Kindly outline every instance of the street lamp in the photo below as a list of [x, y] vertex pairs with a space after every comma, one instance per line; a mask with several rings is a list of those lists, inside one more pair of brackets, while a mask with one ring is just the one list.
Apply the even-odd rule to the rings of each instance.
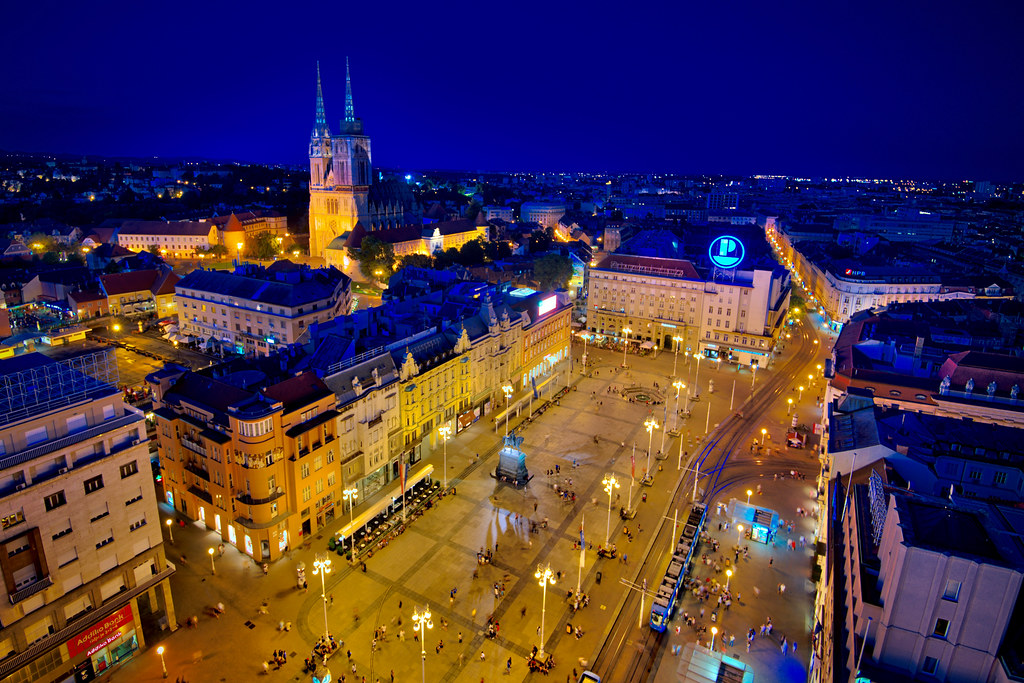
[[425, 608], [422, 613], [415, 610], [412, 615], [412, 619], [414, 622], [413, 630], [419, 632], [419, 639], [421, 643], [421, 659], [422, 677], [423, 683], [425, 683], [425, 635], [426, 629], [432, 629], [433, 626], [429, 609]]
[[[347, 502], [350, 510], [350, 527], [354, 526], [354, 506], [355, 500], [358, 496], [358, 490], [354, 487], [345, 489], [344, 489], [342, 493], [343, 500]], [[354, 529], [350, 528], [350, 550], [354, 555]]]
[[677, 380], [671, 384], [677, 390], [675, 398], [676, 400], [676, 405], [675, 409], [677, 417], [675, 424], [679, 425], [678, 424], [678, 406], [680, 394], [682, 388], [686, 388], [686, 384], [680, 380]]
[[586, 375], [587, 351], [587, 345], [590, 338], [590, 334], [583, 334], [581, 335], [584, 340], [584, 349], [582, 361], [583, 361], [583, 374]]
[[758, 364], [755, 363], [751, 364], [752, 377], [752, 381], [751, 385], [752, 389], [754, 388], [756, 379], [756, 371], [758, 368]]
[[659, 427], [659, 425], [652, 415], [643, 423], [649, 435], [649, 444], [647, 458], [647, 468], [646, 477], [651, 477], [651, 461], [650, 463], [651, 455], [653, 431]]
[[700, 360], [702, 355], [699, 351], [693, 355], [696, 361], [696, 378], [693, 389], [693, 396], [699, 396], [699, 376]]
[[726, 591], [728, 591], [730, 587], [731, 579], [732, 574], [733, 576], [733, 571], [732, 569], [728, 569], [726, 570], [727, 580]]
[[506, 409], [505, 432], [505, 436], [508, 436], [509, 403], [510, 398], [513, 392], [513, 388], [511, 384], [506, 382], [502, 387], [502, 390], [505, 396], [506, 400]]
[[738, 537], [737, 542], [739, 546], [742, 542], [742, 537], [744, 529], [744, 527], [741, 523], [737, 526], [738, 532]]
[[626, 353], [628, 346], [628, 337], [632, 330], [627, 327], [622, 330], [624, 337], [623, 361], [622, 365], [626, 368]]
[[446, 452], [447, 442], [451, 434], [451, 427], [448, 425], [442, 425], [438, 430], [443, 442], [444, 472], [443, 485], [446, 491], [447, 487], [447, 477]]
[[240, 251], [242, 248], [244, 244], [243, 242], [237, 242], [236, 245], [237, 248], [236, 253], [236, 257], [240, 257]]
[[[318, 553], [314, 560], [314, 575], [320, 574], [322, 586], [322, 594], [325, 628], [325, 642], [329, 641], [329, 630], [327, 616], [327, 599], [325, 587], [325, 575], [330, 573], [331, 560], [324, 554]], [[324, 658], [324, 664], [326, 664], [327, 658], [325, 649]]]
[[676, 373], [677, 362], [680, 343], [685, 339], [679, 336], [675, 336], [671, 338], [675, 343], [674, 359], [673, 364], [673, 369], [672, 376], [675, 377]]
[[215, 576], [216, 572], [214, 560], [214, 555], [215, 551], [213, 547], [208, 548], [208, 553], [210, 558], [211, 566], [211, 571]]
[[160, 657], [162, 667], [163, 671], [163, 677], [166, 678], [168, 677], [168, 673], [165, 662], [164, 655], [165, 649], [162, 645], [157, 648], [157, 652]]
[[798, 400], [802, 400], [802, 393], [805, 387], [801, 385], [798, 388], [799, 391]]
[[711, 629], [712, 635], [711, 648], [710, 648], [713, 653], [714, 650], [714, 646], [715, 640], [716, 634], [717, 636], [718, 629], [716, 626], [712, 626]]
[[167, 518], [166, 523], [168, 529], [170, 544], [174, 544], [173, 533], [173, 520]]
[[822, 372], [822, 365], [817, 363], [816, 368], [819, 374]]
[[605, 545], [609, 545], [610, 535], [610, 518], [612, 499], [612, 491], [621, 487], [616, 478], [611, 473], [602, 480], [602, 483], [604, 490], [608, 495], [608, 510], [607, 527]]
[[764, 446], [765, 438], [767, 433], [767, 429], [762, 427], [761, 432], [761, 446]]
[[787, 414], [788, 416], [791, 412], [792, 407], [793, 403], [793, 399], [788, 397], [787, 401], [788, 405], [787, 406]]
[[748, 489], [746, 492], [747, 498], [747, 503], [749, 506], [749, 502], [752, 494], [753, 493], [752, 490]]
[[546, 601], [546, 588], [549, 583], [553, 585], [555, 582], [554, 574], [549, 564], [542, 568], [539, 564], [534, 578], [538, 579], [539, 584], [542, 588], [542, 620], [540, 632], [540, 640], [539, 655], [542, 660], [544, 656], [544, 634]]

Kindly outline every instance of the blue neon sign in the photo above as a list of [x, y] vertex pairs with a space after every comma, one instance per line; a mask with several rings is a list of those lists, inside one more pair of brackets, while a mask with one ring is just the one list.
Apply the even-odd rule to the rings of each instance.
[[715, 238], [711, 243], [709, 249], [709, 257], [712, 263], [719, 268], [728, 269], [734, 268], [741, 263], [745, 255], [745, 249], [741, 242], [735, 237], [726, 235]]

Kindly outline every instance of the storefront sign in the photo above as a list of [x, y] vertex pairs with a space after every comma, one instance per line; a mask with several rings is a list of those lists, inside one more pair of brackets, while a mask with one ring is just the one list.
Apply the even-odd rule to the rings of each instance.
[[111, 615], [101, 622], [96, 624], [67, 641], [69, 657], [73, 658], [84, 651], [91, 654], [117, 639], [120, 635], [121, 628], [131, 625], [134, 620], [131, 605], [127, 605]]
[[731, 269], [737, 267], [742, 261], [745, 255], [745, 249], [741, 242], [735, 237], [724, 235], [716, 238], [711, 242], [709, 249], [709, 255], [710, 259], [715, 266], [725, 269]]

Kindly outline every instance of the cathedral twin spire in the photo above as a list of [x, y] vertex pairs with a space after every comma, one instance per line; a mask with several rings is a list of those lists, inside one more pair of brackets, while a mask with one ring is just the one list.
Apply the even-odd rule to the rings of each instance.
[[[317, 61], [317, 81], [316, 94], [315, 121], [312, 138], [329, 138], [331, 134], [327, 120], [323, 95], [319, 61]], [[342, 133], [361, 132], [361, 127], [355, 116], [350, 73], [349, 60], [346, 56], [345, 114], [342, 123]]]

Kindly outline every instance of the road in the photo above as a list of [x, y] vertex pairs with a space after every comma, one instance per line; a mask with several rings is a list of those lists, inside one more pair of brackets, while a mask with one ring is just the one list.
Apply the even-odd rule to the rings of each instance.
[[[764, 480], [765, 471], [796, 470], [813, 475], [817, 468], [817, 460], [800, 451], [780, 456], [769, 455], [766, 448], [751, 452], [750, 445], [761, 437], [762, 426], [774, 422], [771, 414], [784, 404], [794, 384], [819, 362], [821, 343], [812, 325], [800, 325], [781, 361], [747, 401], [709, 433], [700, 452], [696, 452], [686, 468], [694, 468], [699, 463], [701, 500], [712, 507], [731, 489], [743, 490]], [[651, 630], [647, 625], [647, 615], [641, 608], [640, 591], [630, 589], [616, 612], [614, 621], [592, 667], [606, 681], [646, 681], [664, 657], [667, 636]], [[655, 593], [666, 568], [669, 549], [675, 546], [672, 520], [664, 514], [657, 527], [655, 540], [640, 559], [635, 585], [646, 579], [649, 594]], [[685, 510], [692, 496], [692, 475], [684, 471], [676, 482], [668, 509]], [[784, 430], [775, 427], [773, 436], [785, 438]], [[650, 596], [644, 598], [645, 609], [649, 609]], [[681, 614], [685, 600], [681, 600], [677, 612]], [[715, 523], [709, 512], [708, 527]], [[698, 547], [695, 558], [706, 550]], [[695, 417], [704, 411], [693, 408]]]

